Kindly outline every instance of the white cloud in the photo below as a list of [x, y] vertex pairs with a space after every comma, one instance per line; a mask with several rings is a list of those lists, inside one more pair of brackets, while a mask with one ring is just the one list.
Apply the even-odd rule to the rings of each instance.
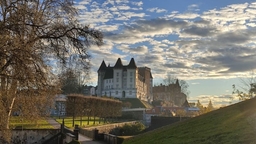
[[193, 13], [181, 13], [183, 14], [179, 13], [181, 14], [177, 14], [173, 16], [173, 18], [186, 19], [194, 19], [200, 16], [199, 14]]
[[131, 9], [130, 6], [124, 5], [120, 6], [117, 6], [118, 10], [127, 10]]
[[137, 2], [131, 2], [132, 4], [138, 6], [142, 6], [143, 4], [143, 2], [141, 1]]
[[168, 11], [165, 9], [161, 9], [157, 7], [153, 8], [147, 9], [148, 10], [146, 11], [159, 13], [166, 12]]

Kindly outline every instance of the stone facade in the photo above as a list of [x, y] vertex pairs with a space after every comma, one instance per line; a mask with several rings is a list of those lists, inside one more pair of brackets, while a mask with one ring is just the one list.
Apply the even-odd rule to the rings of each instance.
[[167, 106], [182, 106], [186, 100], [186, 96], [185, 94], [181, 92], [181, 87], [178, 80], [175, 80], [177, 81], [173, 84], [165, 85], [160, 84], [159, 86], [154, 86], [153, 89], [153, 95], [154, 101], [162, 101], [169, 102], [169, 105]]
[[153, 100], [152, 88], [153, 82], [153, 78], [151, 73], [151, 69], [147, 67], [137, 67], [133, 57], [130, 61], [128, 65], [123, 65], [121, 60], [119, 57], [116, 63], [112, 68], [109, 64], [109, 66], [106, 66], [105, 62], [103, 60], [98, 72], [98, 80], [97, 95], [100, 96], [108, 96], [118, 98], [138, 98], [138, 99], [150, 102]]

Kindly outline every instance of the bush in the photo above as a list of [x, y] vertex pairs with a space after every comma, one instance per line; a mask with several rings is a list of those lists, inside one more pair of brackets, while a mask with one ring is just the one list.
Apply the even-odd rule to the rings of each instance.
[[146, 128], [141, 122], [137, 122], [134, 124], [125, 124], [125, 125], [121, 127], [117, 127], [111, 130], [109, 133], [114, 135], [121, 136], [127, 136], [139, 134], [141, 132]]

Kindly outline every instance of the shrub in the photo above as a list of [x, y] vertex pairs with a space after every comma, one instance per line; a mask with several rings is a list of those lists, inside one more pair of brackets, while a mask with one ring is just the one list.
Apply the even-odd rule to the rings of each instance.
[[134, 124], [125, 124], [125, 125], [121, 127], [117, 127], [111, 130], [109, 133], [114, 135], [121, 136], [127, 136], [139, 134], [141, 132], [145, 129], [145, 127], [141, 122], [137, 122]]

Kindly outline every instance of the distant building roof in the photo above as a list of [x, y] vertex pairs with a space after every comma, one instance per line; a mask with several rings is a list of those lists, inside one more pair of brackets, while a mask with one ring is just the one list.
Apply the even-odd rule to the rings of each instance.
[[182, 106], [183, 107], [189, 108], [190, 106], [187, 100], [186, 99]]

